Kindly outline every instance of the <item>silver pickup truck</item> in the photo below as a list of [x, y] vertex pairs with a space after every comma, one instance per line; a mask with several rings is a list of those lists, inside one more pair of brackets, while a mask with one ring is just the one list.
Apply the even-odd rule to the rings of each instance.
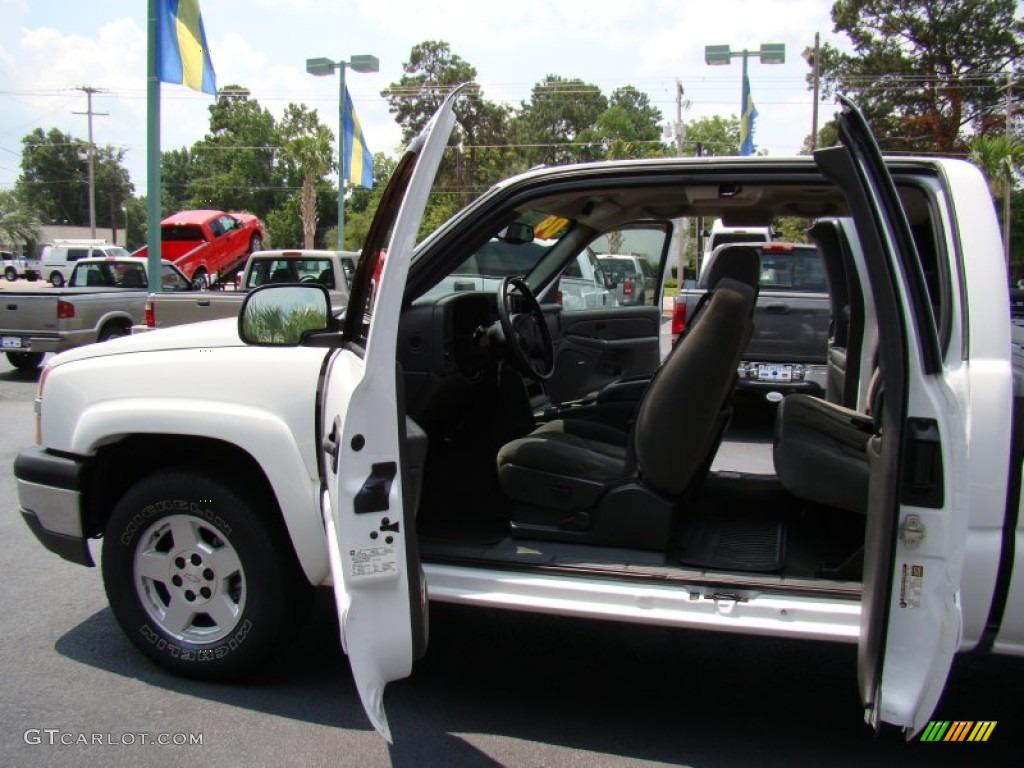
[[[0, 320], [0, 347], [14, 367], [23, 370], [35, 369], [47, 352], [58, 352], [85, 344], [128, 335], [133, 324], [142, 322], [149, 292], [145, 259], [129, 256], [114, 258], [89, 258], [78, 261], [65, 289], [45, 288], [26, 290], [3, 287]], [[164, 291], [175, 292], [191, 289], [189, 281], [172, 263], [164, 262], [162, 266], [162, 286]]]
[[359, 254], [355, 252], [339, 251], [290, 249], [259, 251], [249, 257], [236, 290], [151, 293], [146, 303], [143, 323], [134, 325], [131, 330], [135, 333], [196, 322], [237, 316], [246, 293], [252, 289], [267, 284], [290, 283], [318, 283], [328, 288], [333, 308], [347, 305], [348, 288]]

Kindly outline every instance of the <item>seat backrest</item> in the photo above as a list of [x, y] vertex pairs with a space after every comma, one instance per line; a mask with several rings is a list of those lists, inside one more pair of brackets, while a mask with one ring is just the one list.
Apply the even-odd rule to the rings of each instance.
[[720, 281], [725, 278], [737, 280], [754, 288], [756, 293], [759, 285], [761, 266], [760, 252], [757, 248], [749, 245], [736, 244], [719, 247], [716, 252], [703, 282], [708, 291], [713, 291]]
[[317, 280], [318, 283], [330, 289], [335, 289], [333, 269], [329, 267], [321, 272]]
[[755, 247], [746, 245], [728, 245], [717, 248], [715, 257], [702, 281], [707, 290], [699, 299], [683, 330], [674, 342], [677, 346], [696, 325], [700, 319], [717, 286], [725, 279], [733, 280], [748, 286], [753, 290], [755, 301], [759, 290], [761, 267], [760, 251]]
[[734, 386], [739, 359], [751, 336], [756, 292], [750, 285], [731, 278], [722, 278], [718, 283], [699, 323], [673, 349], [652, 380], [638, 409], [633, 436], [633, 445], [638, 469], [643, 480], [658, 491], [675, 495], [682, 493], [703, 467], [709, 466], [709, 459], [725, 428], [729, 411], [727, 403]]
[[122, 278], [121, 285], [126, 288], [140, 288], [145, 286], [140, 272], [136, 270], [131, 269], [126, 271]]
[[277, 267], [272, 274], [269, 282], [275, 284], [292, 282], [290, 271], [287, 267]]

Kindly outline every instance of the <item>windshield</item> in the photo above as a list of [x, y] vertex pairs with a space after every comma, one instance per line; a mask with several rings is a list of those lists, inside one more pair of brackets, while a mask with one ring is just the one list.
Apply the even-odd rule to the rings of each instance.
[[496, 292], [503, 277], [529, 275], [572, 229], [572, 222], [564, 218], [550, 215], [537, 211], [529, 210], [519, 214], [515, 221], [496, 232], [423, 296], [430, 298], [461, 291], [479, 291]]

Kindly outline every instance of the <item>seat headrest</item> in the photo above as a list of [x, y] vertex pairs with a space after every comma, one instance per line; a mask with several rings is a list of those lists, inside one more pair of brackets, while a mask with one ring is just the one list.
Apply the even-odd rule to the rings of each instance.
[[715, 289], [723, 278], [730, 278], [745, 284], [758, 291], [761, 267], [760, 262], [760, 254], [757, 248], [747, 245], [731, 245], [722, 247], [718, 250], [708, 270], [706, 288], [710, 291]]

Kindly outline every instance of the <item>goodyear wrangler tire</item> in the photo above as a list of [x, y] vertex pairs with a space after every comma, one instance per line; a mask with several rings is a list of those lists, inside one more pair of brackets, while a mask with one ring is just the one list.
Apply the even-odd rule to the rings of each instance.
[[148, 657], [174, 674], [211, 680], [239, 677], [257, 668], [297, 633], [308, 611], [313, 591], [299, 569], [286, 534], [277, 530], [263, 505], [229, 485], [191, 470], [167, 470], [145, 477], [128, 490], [114, 508], [106, 528], [102, 556], [103, 581], [114, 616], [131, 641]]

